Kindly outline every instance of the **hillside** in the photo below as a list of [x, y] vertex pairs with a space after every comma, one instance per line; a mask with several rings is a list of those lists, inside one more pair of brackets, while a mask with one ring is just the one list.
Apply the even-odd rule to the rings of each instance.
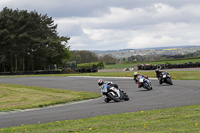
[[196, 52], [198, 50], [200, 50], [200, 46], [179, 46], [175, 47], [162, 47], [156, 48], [140, 49], [129, 49], [115, 50], [99, 51], [91, 51], [94, 52], [99, 56], [105, 55], [106, 54], [110, 54], [114, 57], [119, 58], [127, 58], [134, 55], [142, 55], [146, 56], [151, 55], [169, 55], [186, 54]]

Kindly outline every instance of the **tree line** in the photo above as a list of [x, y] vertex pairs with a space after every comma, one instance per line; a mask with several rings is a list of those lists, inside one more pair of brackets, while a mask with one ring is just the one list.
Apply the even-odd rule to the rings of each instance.
[[5, 7], [0, 13], [0, 72], [9, 72], [26, 71], [45, 70], [49, 69], [49, 66], [55, 64], [60, 65], [71, 57], [71, 54], [68, 46], [66, 45], [70, 37], [58, 36], [57, 28], [57, 24], [54, 24], [54, 20], [46, 14], [44, 15], [40, 14], [35, 11], [28, 12], [27, 10], [13, 10]]
[[74, 61], [78, 62], [77, 63], [77, 64], [86, 63], [97, 62], [101, 62], [107, 65], [111, 64], [115, 64], [117, 60], [117, 59], [113, 57], [114, 56], [108, 54], [101, 56], [99, 56], [93, 52], [85, 50], [82, 50], [78, 51], [71, 51], [72, 53], [72, 58], [69, 60]]

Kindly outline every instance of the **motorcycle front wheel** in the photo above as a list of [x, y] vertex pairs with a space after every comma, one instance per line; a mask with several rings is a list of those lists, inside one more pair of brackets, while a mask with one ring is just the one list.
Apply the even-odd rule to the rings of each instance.
[[123, 99], [126, 101], [128, 101], [130, 99], [127, 97]]
[[171, 78], [167, 78], [167, 83], [170, 83], [168, 84], [173, 85]]
[[146, 83], [143, 84], [144, 88], [146, 88], [148, 90], [152, 90], [153, 89], [151, 85], [147, 85]]
[[[108, 92], [107, 96], [111, 99], [115, 101], [116, 102], [120, 102], [120, 100], [116, 93], [113, 91], [109, 91], [111, 92]], [[113, 95], [114, 92], [116, 96]]]

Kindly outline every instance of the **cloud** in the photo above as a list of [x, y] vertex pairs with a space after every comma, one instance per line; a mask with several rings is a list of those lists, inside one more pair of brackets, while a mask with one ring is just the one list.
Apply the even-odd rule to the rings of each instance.
[[[159, 24], [155, 25], [146, 31], [139, 30], [137, 34], [133, 33], [134, 38], [131, 38], [127, 46], [127, 48], [149, 48], [154, 47], [173, 46], [194, 45], [198, 45], [199, 47], [200, 41], [198, 38], [198, 34], [200, 34], [200, 30], [199, 32], [196, 28], [200, 28], [200, 24], [194, 24], [192, 25], [184, 23], [161, 23], [163, 24]], [[155, 32], [150, 32], [153, 31]]]
[[200, 45], [200, 40], [198, 36], [200, 33], [199, 28], [200, 30], [200, 4], [199, 0], [182, 0], [181, 2], [172, 0], [142, 0], [123, 0], [125, 1], [117, 0], [84, 0], [84, 2], [80, 0], [39, 0], [20, 0], [16, 1], [12, 0], [0, 0], [0, 9], [6, 6], [10, 8], [16, 9], [16, 8], [28, 10], [30, 11], [35, 10], [40, 13], [45, 14], [53, 18], [58, 26], [57, 30], [61, 36], [68, 36], [71, 38], [68, 45], [70, 45], [71, 49], [102, 50], [133, 48], [143, 48], [152, 47], [169, 46], [192, 45]]
[[73, 19], [55, 19], [55, 24], [58, 24], [57, 30], [58, 30], [60, 35], [67, 36], [77, 36], [83, 34], [82, 28], [80, 22], [72, 20]]
[[168, 36], [162, 36], [158, 37], [150, 35], [144, 35], [142, 36], [137, 36], [132, 39], [129, 43], [128, 47], [126, 48], [136, 48], [134, 49], [141, 48], [149, 48], [156, 47], [171, 46], [177, 46], [181, 44], [182, 46], [184, 42], [183, 43], [182, 39]]
[[58, 17], [65, 17], [80, 16], [84, 17], [83, 16], [87, 17], [88, 16], [101, 14], [102, 10], [105, 11], [107, 7], [106, 5], [105, 7], [105, 1], [99, 0], [85, 0], [84, 2], [80, 0], [37, 0], [13, 0], [1, 0], [0, 3], [0, 9], [2, 9], [5, 7], [16, 9], [16, 8], [30, 11], [36, 10], [36, 11], [41, 13], [44, 14], [49, 14], [53, 17], [55, 18]]

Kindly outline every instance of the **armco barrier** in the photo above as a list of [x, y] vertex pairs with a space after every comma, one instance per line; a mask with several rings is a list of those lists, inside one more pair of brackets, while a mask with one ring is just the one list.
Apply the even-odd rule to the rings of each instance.
[[96, 68], [78, 68], [74, 69], [75, 71], [81, 73], [85, 73], [98, 72], [98, 69]]
[[1, 72], [0, 75], [28, 75], [41, 74], [60, 74], [63, 72], [61, 71], [56, 70], [54, 71], [46, 71], [40, 70], [42, 71], [32, 71], [18, 72], [11, 72], [13, 73], [9, 72]]
[[[47, 71], [39, 70], [41, 71], [32, 71], [18, 72], [11, 72], [13, 73], [9, 72], [0, 72], [0, 75], [28, 75], [43, 74], [62, 74], [67, 72], [55, 70]], [[80, 73], [85, 73], [98, 72], [98, 69], [96, 68], [87, 68], [89, 69], [83, 68], [79, 68], [81, 69], [73, 69], [73, 71]]]

